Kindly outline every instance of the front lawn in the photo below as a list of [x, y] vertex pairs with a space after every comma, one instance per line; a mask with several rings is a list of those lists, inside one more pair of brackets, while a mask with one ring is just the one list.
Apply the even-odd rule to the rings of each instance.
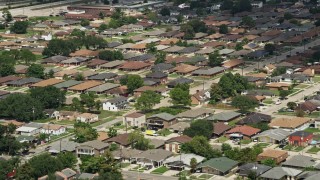
[[270, 145], [271, 144], [265, 143], [260, 143], [255, 145], [258, 146], [262, 148], [264, 148]]
[[227, 137], [223, 136], [219, 137], [216, 141], [216, 142], [221, 143], [223, 143], [227, 141], [229, 139]]
[[169, 170], [167, 167], [163, 166], [160, 167], [156, 169], [151, 172], [153, 174], [162, 174]]
[[308, 128], [304, 130], [305, 132], [314, 133], [319, 133], [320, 131], [320, 129], [316, 128]]
[[315, 146], [314, 146], [308, 150], [307, 153], [318, 154], [316, 153], [320, 151], [320, 148], [319, 148]]
[[302, 84], [300, 84], [295, 87], [296, 88], [303, 89], [311, 85]]
[[320, 76], [315, 76], [313, 79], [313, 81], [317, 83], [318, 82], [320, 82]]
[[167, 136], [171, 134], [172, 133], [169, 129], [165, 128], [166, 129], [163, 129], [157, 132], [159, 135], [163, 136]]
[[242, 139], [244, 140], [240, 140], [241, 144], [247, 144], [251, 143], [251, 140], [249, 139]]
[[204, 179], [211, 179], [209, 178], [213, 177], [213, 175], [207, 174], [203, 174], [197, 178]]
[[266, 99], [263, 101], [263, 103], [268, 104], [273, 104], [275, 102], [270, 98]]
[[293, 149], [295, 150], [292, 150], [298, 152], [303, 150], [305, 147], [299, 146]]
[[293, 151], [298, 152], [304, 149], [305, 147], [300, 146], [296, 146], [288, 145], [284, 147], [283, 150]]

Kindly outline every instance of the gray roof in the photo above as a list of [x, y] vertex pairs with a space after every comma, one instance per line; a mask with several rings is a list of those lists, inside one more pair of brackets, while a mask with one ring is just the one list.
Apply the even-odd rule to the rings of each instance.
[[320, 172], [316, 172], [315, 171], [311, 172], [308, 173], [313, 174], [305, 178], [305, 180], [319, 180]]
[[221, 67], [213, 67], [215, 68], [205, 69], [200, 69], [196, 70], [191, 74], [194, 75], [212, 75], [217, 74], [222, 72], [227, 68]]
[[264, 131], [259, 134], [256, 135], [252, 137], [253, 139], [266, 136], [276, 140], [279, 141], [280, 141], [287, 138], [291, 133], [291, 132], [281, 129], [271, 129]]
[[74, 170], [67, 168], [62, 170], [61, 169], [61, 173], [62, 173], [67, 177], [69, 178], [76, 175], [77, 174]]
[[211, 167], [219, 171], [224, 173], [234, 168], [238, 163], [238, 162], [233, 160], [226, 157], [221, 157], [217, 158], [214, 158], [204, 162], [198, 165], [198, 168], [207, 167]]
[[174, 162], [178, 162], [182, 161], [184, 165], [190, 166], [191, 159], [194, 158], [196, 159], [198, 164], [202, 162], [205, 158], [201, 156], [195, 154], [189, 153], [191, 154], [183, 154], [176, 156], [169, 157], [169, 158], [164, 161], [165, 164], [169, 164]]
[[247, 176], [251, 171], [255, 172], [257, 176], [258, 176], [271, 169], [272, 167], [260, 164], [254, 163], [249, 163], [245, 164], [239, 167], [239, 175], [242, 176]]
[[231, 111], [227, 112], [223, 112], [216, 114], [213, 115], [205, 119], [210, 120], [215, 120], [224, 121], [228, 121], [237, 117], [241, 115], [241, 113]]
[[137, 156], [140, 154], [141, 154], [142, 151], [134, 149], [123, 149], [120, 151], [121, 150], [113, 151], [112, 150], [112, 154], [116, 159], [121, 158], [128, 158], [126, 159], [131, 158]]
[[98, 86], [91, 88], [85, 91], [90, 92], [104, 92], [109, 90], [120, 86], [119, 84], [107, 83], [103, 84], [102, 84]]
[[176, 123], [168, 127], [170, 128], [167, 129], [170, 129], [174, 131], [182, 131], [187, 128], [190, 127], [190, 122], [179, 122], [177, 123]]
[[110, 68], [114, 67], [119, 66], [124, 63], [126, 62], [122, 60], [114, 60], [116, 61], [112, 61], [102, 65], [99, 67]]
[[190, 46], [192, 47], [187, 47], [182, 49], [177, 52], [179, 53], [192, 53], [197, 51], [200, 49], [198, 47], [194, 47]]
[[283, 167], [275, 167], [273, 168], [260, 176], [260, 177], [270, 179], [280, 179], [286, 176], [290, 176], [295, 177], [301, 173], [303, 171], [291, 168]]
[[92, 179], [99, 176], [97, 174], [87, 173], [82, 173], [82, 175], [81, 173], [77, 179], [81, 180], [80, 179], [86, 180], [88, 179]]
[[72, 86], [74, 86], [78, 84], [83, 83], [83, 81], [69, 80], [62, 82], [54, 85], [54, 87], [59, 88], [68, 88]]
[[98, 74], [91, 76], [88, 77], [88, 80], [105, 80], [113, 78], [117, 76], [117, 74], [115, 73], [102, 73]]
[[293, 167], [302, 168], [311, 167], [315, 165], [316, 163], [314, 158], [308, 156], [298, 155], [294, 155], [296, 156], [291, 156], [289, 160], [288, 158], [284, 163], [283, 161], [282, 166]]
[[100, 150], [108, 147], [109, 145], [106, 143], [99, 140], [92, 140], [94, 141], [89, 141], [81, 144], [78, 146], [88, 146], [93, 148], [96, 149]]
[[152, 72], [146, 75], [147, 78], [164, 78], [168, 76], [167, 74], [159, 71], [154, 71], [156, 72]]
[[204, 114], [213, 114], [214, 112], [213, 110], [209, 109], [202, 108], [198, 108], [196, 109], [191, 109], [180, 113], [175, 117], [180, 118], [196, 118], [203, 115]]
[[60, 145], [60, 141], [57, 141], [50, 144], [50, 147], [49, 152], [55, 153], [59, 153], [60, 151], [60, 146], [61, 148], [61, 152], [74, 152], [76, 147], [80, 144], [73, 141], [69, 141], [68, 139], [65, 139], [61, 141], [61, 143]]
[[161, 113], [150, 116], [149, 118], [159, 118], [163, 120], [168, 121], [175, 119], [175, 116], [172, 115], [168, 113], [163, 112], [165, 113]]
[[177, 45], [173, 46], [162, 51], [164, 51], [168, 53], [174, 53], [178, 52], [183, 49], [184, 49], [184, 47], [176, 46]]
[[66, 64], [73, 63], [80, 63], [85, 61], [89, 59], [88, 58], [80, 57], [72, 57], [70, 58], [62, 61], [60, 62]]
[[171, 86], [175, 86], [179, 84], [186, 84], [184, 83], [189, 84], [194, 82], [194, 80], [192, 79], [185, 78], [181, 77], [183, 78], [178, 78], [171, 81], [166, 85]]
[[158, 161], [156, 162], [162, 161], [173, 155], [173, 153], [169, 151], [167, 151], [163, 149], [149, 149], [151, 150], [144, 151], [138, 155], [135, 156], [138, 158], [144, 158], [154, 161]]
[[104, 102], [116, 103], [124, 101], [127, 101], [128, 98], [121, 96], [117, 97], [116, 97], [112, 99], [107, 100]]
[[31, 77], [27, 78], [25, 78], [13, 81], [8, 82], [7, 85], [22, 85], [26, 84], [35, 83], [42, 81], [42, 79]]
[[163, 71], [168, 70], [173, 68], [175, 67], [171, 64], [165, 63], [160, 63], [158, 64], [157, 64], [151, 67], [151, 70], [156, 71]]

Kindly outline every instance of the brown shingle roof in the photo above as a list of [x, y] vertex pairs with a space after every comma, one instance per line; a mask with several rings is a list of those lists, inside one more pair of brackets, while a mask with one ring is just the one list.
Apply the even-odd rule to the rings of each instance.
[[189, 142], [193, 139], [192, 138], [186, 135], [181, 135], [183, 136], [174, 137], [167, 140], [166, 143], [175, 142], [184, 143]]
[[129, 134], [125, 133], [126, 134], [121, 134], [111, 138], [107, 139], [106, 142], [112, 142], [123, 145], [123, 146], [127, 146], [131, 144], [130, 143], [129, 140], [128, 142]]
[[301, 126], [306, 123], [310, 121], [311, 120], [307, 118], [297, 117], [294, 117], [290, 118], [279, 118], [273, 119], [269, 125], [271, 127], [280, 128], [284, 128], [293, 129]]
[[252, 136], [260, 132], [261, 130], [259, 129], [244, 125], [245, 126], [237, 126], [226, 132], [228, 134], [236, 133], [240, 133], [247, 136]]
[[79, 50], [75, 52], [70, 54], [70, 56], [74, 57], [77, 56], [86, 57], [93, 56], [91, 57], [98, 56], [99, 52], [100, 51], [95, 51], [84, 49], [80, 49], [82, 50]]
[[180, 73], [190, 73], [200, 68], [198, 67], [186, 64], [182, 64], [178, 66], [173, 69], [175, 72]]
[[13, 75], [8, 75], [10, 76], [1, 77], [0, 80], [0, 84], [8, 82], [18, 80], [22, 78], [20, 77], [15, 76]]
[[142, 116], [143, 116], [145, 115], [137, 112], [132, 113], [127, 115], [125, 115], [125, 117], [134, 118], [138, 118]]
[[277, 158], [283, 156], [284, 154], [288, 154], [287, 153], [286, 151], [271, 149], [267, 149], [265, 150], [260, 154], [258, 156], [274, 158]]
[[30, 86], [35, 87], [44, 87], [57, 84], [65, 81], [63, 80], [52, 78], [49, 79], [45, 80], [39, 82], [32, 85]]
[[213, 133], [217, 135], [220, 135], [227, 131], [231, 129], [231, 126], [227, 125], [223, 122], [217, 122], [219, 123], [214, 123], [213, 127], [214, 125], [214, 128]]
[[86, 90], [88, 89], [102, 84], [101, 82], [95, 81], [86, 81], [82, 83], [71, 87], [67, 89], [72, 90], [81, 91]]
[[128, 62], [125, 62], [124, 65], [123, 63], [119, 69], [128, 70], [137, 70], [145, 68], [151, 66], [150, 64], [142, 62], [136, 61], [132, 61]]

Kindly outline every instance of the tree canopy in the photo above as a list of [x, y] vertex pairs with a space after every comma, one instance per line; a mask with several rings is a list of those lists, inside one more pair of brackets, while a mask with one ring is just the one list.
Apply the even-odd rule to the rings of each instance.
[[90, 124], [82, 122], [77, 122], [74, 124], [75, 140], [77, 142], [82, 143], [88, 141], [94, 140], [97, 139], [98, 135], [97, 130], [93, 128]]
[[144, 111], [148, 111], [152, 109], [154, 105], [160, 103], [161, 97], [162, 96], [153, 91], [148, 90], [144, 92], [143, 92], [139, 98], [137, 98], [136, 103], [135, 105], [136, 109]]
[[105, 51], [100, 51], [98, 56], [99, 56], [100, 59], [110, 61], [119, 60], [123, 60], [124, 57], [123, 56], [122, 52], [118, 51], [103, 50]]
[[127, 85], [128, 91], [129, 93], [133, 93], [134, 90], [143, 86], [144, 82], [142, 78], [139, 75], [129, 74], [127, 75], [126, 75], [122, 78], [120, 80], [121, 85]]
[[219, 51], [215, 50], [217, 51], [214, 51], [214, 53], [209, 54], [209, 61], [208, 65], [212, 67], [219, 66], [221, 66], [223, 61], [224, 61], [220, 54], [219, 55]]
[[49, 109], [61, 107], [60, 106], [65, 102], [66, 98], [66, 92], [59, 89], [53, 86], [48, 86], [46, 87], [38, 87], [30, 89], [30, 95], [31, 97], [40, 101], [45, 109]]
[[206, 137], [200, 136], [196, 136], [189, 142], [185, 143], [181, 145], [181, 152], [186, 153], [194, 153], [194, 154], [202, 156], [208, 159], [219, 157], [223, 156], [222, 155], [222, 152], [218, 150], [212, 148], [212, 147], [209, 143]]
[[206, 139], [210, 139], [212, 135], [213, 130], [213, 126], [212, 122], [205, 120], [197, 120], [193, 122], [192, 122], [189, 128], [186, 128], [183, 133], [184, 134], [190, 136], [188, 137], [202, 136], [208, 138]]
[[246, 112], [258, 106], [259, 105], [257, 101], [258, 100], [256, 100], [252, 98], [247, 96], [243, 96], [239, 95], [239, 96], [234, 97], [232, 100], [231, 104], [232, 106], [240, 109], [240, 111], [245, 112]]
[[18, 34], [23, 34], [27, 33], [28, 23], [29, 22], [23, 21], [17, 21], [12, 25], [14, 26], [11, 26], [10, 30], [15, 33]]
[[28, 67], [26, 75], [29, 77], [42, 78], [44, 78], [44, 67], [42, 65], [38, 64], [32, 64]]
[[191, 105], [191, 97], [189, 93], [189, 85], [187, 84], [179, 84], [173, 88], [170, 92], [169, 94], [171, 99], [172, 104], [177, 105], [182, 105], [184, 106]]
[[235, 96], [245, 90], [250, 89], [250, 86], [247, 80], [239, 74], [238, 73], [234, 75], [233, 74], [229, 72], [229, 73], [224, 74], [220, 79], [218, 83], [218, 84], [221, 89], [221, 93], [222, 98], [226, 98]]
[[141, 131], [137, 130], [134, 131], [129, 134], [128, 140], [131, 145], [132, 148], [140, 150], [146, 150], [152, 148], [152, 146], [150, 144], [150, 140], [145, 138]]

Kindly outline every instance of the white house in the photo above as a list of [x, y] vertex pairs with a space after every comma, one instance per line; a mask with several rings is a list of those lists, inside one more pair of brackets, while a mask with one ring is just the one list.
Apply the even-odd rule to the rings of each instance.
[[128, 102], [126, 97], [120, 96], [118, 97], [104, 101], [102, 104], [103, 110], [114, 111], [118, 111], [122, 109], [125, 109], [127, 106]]
[[145, 115], [140, 113], [135, 112], [124, 116], [123, 119], [123, 124], [126, 125], [127, 123], [128, 127], [132, 126], [130, 127], [143, 127], [146, 122], [146, 117]]
[[263, 6], [263, 2], [261, 1], [255, 1], [251, 2], [252, 7], [257, 8], [262, 8]]
[[32, 127], [22, 126], [18, 128], [17, 127], [16, 132], [19, 134], [25, 136], [31, 136], [39, 134], [41, 129], [36, 127]]
[[66, 128], [64, 126], [53, 124], [47, 124], [43, 125], [43, 126], [41, 130], [41, 133], [55, 135], [60, 135], [66, 132]]
[[52, 40], [52, 35], [50, 32], [49, 34], [43, 35], [41, 35], [41, 39], [46, 40], [44, 41], [48, 41]]
[[78, 121], [87, 123], [91, 123], [99, 121], [98, 116], [97, 114], [87, 113], [83, 113], [79, 115], [78, 115], [76, 119]]

